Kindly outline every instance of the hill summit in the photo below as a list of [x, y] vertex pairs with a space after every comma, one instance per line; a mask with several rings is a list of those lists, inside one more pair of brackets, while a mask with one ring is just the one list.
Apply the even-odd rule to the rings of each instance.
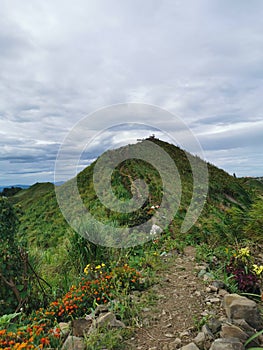
[[[240, 180], [230, 175], [226, 172], [192, 155], [176, 146], [154, 138], [150, 138], [136, 144], [124, 146], [119, 149], [105, 152], [108, 158], [113, 158], [116, 152], [124, 155], [126, 160], [117, 165], [112, 174], [111, 181], [112, 190], [115, 196], [124, 203], [132, 198], [134, 194], [134, 181], [139, 178], [147, 183], [149, 193], [142, 207], [132, 213], [119, 213], [115, 211], [111, 211], [101, 203], [100, 199], [96, 193], [93, 181], [93, 173], [97, 160], [78, 174], [76, 178], [78, 189], [82, 200], [88, 211], [98, 219], [104, 221], [113, 221], [118, 225], [124, 225], [133, 226], [149, 218], [151, 206], [160, 205], [163, 195], [162, 180], [158, 171], [149, 163], [142, 159], [126, 159], [141, 148], [145, 142], [150, 140], [153, 146], [158, 146], [173, 160], [179, 175], [181, 196], [178, 210], [172, 224], [178, 227], [178, 221], [182, 221], [191, 202], [193, 187], [193, 170], [190, 163], [191, 159], [195, 160], [196, 167], [201, 164], [207, 167], [209, 176], [208, 181], [208, 190], [203, 215], [212, 208], [226, 208], [233, 205], [242, 209], [251, 203], [251, 194], [245, 189]], [[40, 244], [44, 237], [50, 236], [49, 245], [59, 241], [59, 237], [65, 237], [65, 232], [71, 230], [64, 219], [57, 204], [54, 185], [50, 183], [40, 183], [21, 191], [10, 199], [13, 203], [21, 206], [23, 213], [21, 220], [20, 232], [30, 236], [30, 241]], [[66, 192], [73, 180], [71, 180], [60, 186], [60, 190]], [[78, 217], [77, 208], [71, 207], [72, 215]], [[161, 156], [154, 154], [154, 148], [152, 158]], [[157, 158], [157, 163], [162, 160]], [[174, 199], [178, 195], [174, 193]]]

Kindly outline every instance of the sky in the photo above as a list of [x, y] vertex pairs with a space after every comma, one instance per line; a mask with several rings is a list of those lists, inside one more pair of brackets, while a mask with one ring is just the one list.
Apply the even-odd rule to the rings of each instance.
[[[58, 151], [65, 138], [79, 121], [108, 106], [133, 102], [157, 106], [180, 118], [198, 140], [203, 150], [205, 159], [230, 173], [239, 176], [263, 176], [262, 154], [263, 148], [263, 110], [262, 106], [263, 86], [263, 2], [259, 0], [110, 0], [78, 0], [74, 1], [56, 0], [0, 0], [1, 15], [0, 20], [0, 185], [31, 184], [36, 182], [53, 181], [55, 163]], [[124, 116], [122, 122], [127, 123], [127, 128], [119, 127], [100, 133], [103, 125], [111, 123], [111, 115], [105, 112], [96, 126], [98, 145], [113, 148], [151, 134], [151, 127], [139, 128], [130, 124], [134, 121]], [[80, 164], [80, 169], [96, 158], [103, 149], [94, 147], [94, 152]]]

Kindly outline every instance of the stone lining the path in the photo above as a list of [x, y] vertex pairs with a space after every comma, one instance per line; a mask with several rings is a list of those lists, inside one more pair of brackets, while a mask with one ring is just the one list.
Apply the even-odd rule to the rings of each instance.
[[[263, 321], [257, 303], [252, 300], [237, 294], [225, 294], [223, 301], [223, 305], [227, 318], [218, 321], [219, 323], [219, 329], [214, 329], [208, 325], [204, 325], [201, 332], [199, 332], [192, 342], [180, 348], [182, 350], [244, 350], [245, 348], [244, 344], [248, 339], [259, 331], [263, 329]], [[263, 337], [261, 334], [248, 344], [246, 348], [253, 347], [263, 347]], [[178, 349], [178, 347], [174, 347], [174, 349]]]

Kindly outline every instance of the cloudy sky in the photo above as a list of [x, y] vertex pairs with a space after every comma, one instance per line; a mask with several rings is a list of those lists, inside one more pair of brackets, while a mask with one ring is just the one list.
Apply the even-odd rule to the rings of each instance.
[[[58, 150], [64, 139], [77, 122], [95, 111], [109, 105], [130, 102], [150, 104], [160, 107], [182, 119], [201, 144], [205, 159], [231, 173], [235, 172], [237, 176], [262, 176], [263, 117], [263, 2], [259, 0], [103, 0], [78, 0], [74, 1], [56, 0], [0, 0], [1, 15], [0, 24], [0, 185], [53, 181], [54, 165]], [[119, 128], [104, 133], [104, 144], [111, 148], [119, 145], [120, 141], [131, 142], [138, 137], [148, 136], [149, 129], [142, 130], [132, 129], [129, 124], [126, 130]], [[104, 117], [109, 124], [112, 118], [106, 112]], [[90, 160], [98, 154], [94, 149], [94, 154], [90, 154]], [[123, 117], [123, 123], [134, 121]]]

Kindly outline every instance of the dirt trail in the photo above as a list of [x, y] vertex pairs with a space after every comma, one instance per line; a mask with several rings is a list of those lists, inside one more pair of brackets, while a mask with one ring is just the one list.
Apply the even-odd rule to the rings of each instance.
[[[146, 350], [168, 350], [175, 349], [174, 341], [179, 336], [182, 341], [182, 345], [187, 344], [197, 333], [195, 325], [196, 320], [200, 319], [201, 312], [210, 309], [206, 302], [207, 295], [205, 283], [198, 277], [195, 269], [196, 265], [195, 258], [195, 249], [189, 246], [185, 251], [185, 255], [175, 255], [169, 258], [168, 267], [165, 272], [159, 272], [161, 283], [152, 287], [152, 291], [156, 294], [158, 298], [157, 305], [149, 309], [146, 308], [143, 314], [143, 326], [137, 330], [136, 334], [132, 339], [127, 342], [127, 349]], [[220, 304], [216, 305], [220, 313]], [[211, 306], [215, 309], [215, 305]]]

